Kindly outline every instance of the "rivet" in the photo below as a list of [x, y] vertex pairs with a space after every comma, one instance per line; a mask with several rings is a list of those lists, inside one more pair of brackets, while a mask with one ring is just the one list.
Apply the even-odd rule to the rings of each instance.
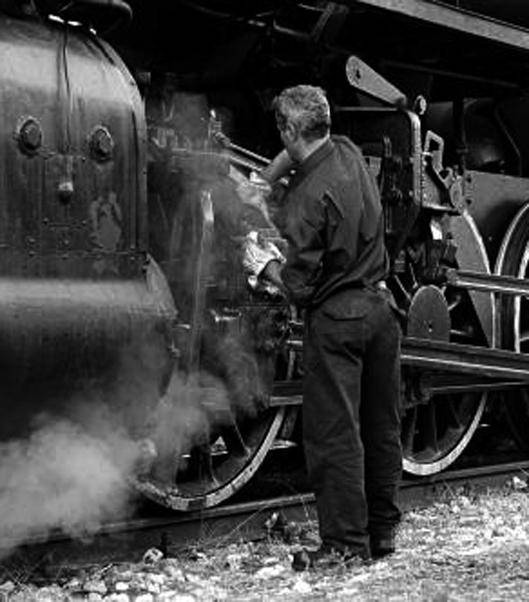
[[20, 150], [26, 154], [32, 155], [35, 154], [42, 144], [43, 135], [41, 127], [38, 121], [32, 117], [28, 117], [22, 119], [18, 126], [16, 136]]
[[91, 157], [98, 162], [104, 162], [109, 160], [112, 158], [114, 147], [114, 142], [109, 130], [105, 127], [101, 125], [95, 127], [90, 136], [89, 142]]

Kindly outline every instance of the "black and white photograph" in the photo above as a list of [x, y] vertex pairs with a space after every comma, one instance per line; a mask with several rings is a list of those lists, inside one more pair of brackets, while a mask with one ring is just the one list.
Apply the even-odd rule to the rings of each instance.
[[529, 600], [529, 1], [521, 0], [0, 0], [0, 602], [286, 602], [291, 601], [428, 602]]

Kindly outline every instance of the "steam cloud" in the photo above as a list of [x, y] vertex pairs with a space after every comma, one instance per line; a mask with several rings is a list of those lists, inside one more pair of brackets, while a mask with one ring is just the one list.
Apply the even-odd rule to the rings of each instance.
[[[233, 415], [253, 413], [256, 386], [260, 386], [255, 360], [234, 341], [224, 341], [223, 348], [231, 352], [218, 359], [227, 375], [225, 380], [206, 372], [184, 376], [175, 370], [165, 393], [161, 398], [152, 376], [160, 356], [152, 349], [127, 349], [113, 388], [107, 391], [93, 391], [70, 400], [62, 414], [39, 414], [33, 418], [31, 434], [25, 439], [0, 442], [0, 558], [9, 554], [13, 549], [37, 536], [42, 537], [56, 530], [81, 538], [96, 532], [104, 522], [127, 518], [134, 510], [137, 499], [129, 481], [141, 471], [142, 441], [156, 442], [156, 459], [166, 456], [172, 460], [166, 468], [175, 472], [175, 459], [185, 454], [216, 427], [233, 419]], [[163, 463], [157, 477], [163, 477]]]
[[73, 536], [81, 536], [95, 531], [103, 520], [126, 514], [130, 509], [130, 501], [123, 477], [131, 470], [134, 459], [134, 450], [130, 442], [119, 434], [113, 442], [113, 451], [109, 443], [86, 432], [78, 425], [64, 419], [57, 421], [48, 416], [36, 431], [26, 440], [3, 443], [0, 447], [1, 462], [0, 467], [0, 534], [5, 552], [35, 535], [57, 528]]
[[[255, 356], [235, 338], [216, 342], [211, 371], [188, 375], [173, 374], [167, 390], [161, 399], [154, 375], [159, 373], [159, 366], [167, 359], [144, 345], [125, 351], [111, 391], [85, 393], [69, 401], [67, 411], [60, 414], [42, 414], [33, 418], [31, 433], [26, 439], [0, 442], [0, 559], [18, 545], [57, 529], [75, 537], [83, 537], [96, 531], [103, 522], [125, 518], [133, 512], [135, 501], [128, 480], [138, 473], [138, 466], [142, 461], [142, 440], [155, 442], [155, 456], [181, 457], [194, 445], [208, 437], [211, 430], [232, 420], [234, 415], [252, 415], [256, 412], [255, 401], [265, 394]], [[249, 227], [269, 227], [270, 223], [262, 204], [255, 202], [255, 190], [240, 176], [231, 181], [224, 179], [211, 184], [214, 194], [216, 226], [227, 233], [245, 234]], [[183, 138], [188, 142], [195, 137], [204, 138], [204, 132], [186, 131], [186, 124], [198, 122], [204, 129], [204, 121], [201, 117], [203, 106], [192, 119], [170, 113], [157, 118], [164, 126], [160, 132], [183, 131]], [[182, 204], [186, 199], [187, 185], [182, 184]], [[157, 141], [161, 150], [166, 148], [166, 139]], [[173, 254], [186, 253], [180, 249], [173, 249]], [[169, 197], [172, 204], [174, 195], [172, 191]], [[216, 255], [223, 257], [219, 247]]]

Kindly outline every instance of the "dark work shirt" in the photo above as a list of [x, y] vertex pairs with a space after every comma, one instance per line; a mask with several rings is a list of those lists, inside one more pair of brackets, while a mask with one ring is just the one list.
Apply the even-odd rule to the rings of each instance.
[[385, 277], [387, 272], [387, 258], [384, 243], [383, 213], [377, 186], [370, 173], [359, 149], [347, 137], [333, 136], [300, 164], [290, 182], [285, 200], [285, 211], [282, 234], [288, 242], [287, 260], [282, 272], [282, 278], [294, 302], [303, 306], [314, 307], [339, 291], [349, 288], [359, 288], [374, 284]]

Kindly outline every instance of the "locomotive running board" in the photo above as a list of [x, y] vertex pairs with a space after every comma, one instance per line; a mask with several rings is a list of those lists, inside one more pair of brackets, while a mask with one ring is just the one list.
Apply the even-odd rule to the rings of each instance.
[[401, 17], [423, 22], [431, 26], [440, 27], [470, 35], [474, 38], [505, 45], [525, 51], [529, 50], [529, 31], [520, 25], [504, 22], [480, 13], [470, 11], [433, 0], [339, 0], [341, 4], [362, 6], [379, 11], [384, 11], [395, 14]]

